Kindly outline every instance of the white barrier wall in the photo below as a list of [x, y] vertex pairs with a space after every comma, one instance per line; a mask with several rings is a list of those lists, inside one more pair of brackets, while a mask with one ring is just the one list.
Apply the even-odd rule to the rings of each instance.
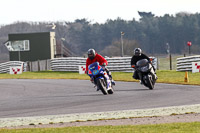
[[50, 63], [51, 65], [51, 70], [56, 71], [77, 71], [78, 73], [78, 69], [79, 65], [85, 65], [86, 63], [86, 58], [78, 57], [64, 57], [62, 58], [56, 58], [52, 59]]
[[191, 56], [185, 57], [177, 58], [177, 71], [192, 71], [192, 62], [200, 62], [200, 55], [195, 55], [197, 56]]
[[[56, 58], [51, 60], [51, 70], [56, 71], [73, 71], [78, 72], [79, 70], [79, 66], [81, 65], [85, 65], [86, 63], [86, 58], [78, 57], [65, 57], [61, 58]], [[107, 66], [110, 71], [118, 71], [127, 72], [131, 72], [134, 70], [131, 67], [131, 57], [113, 57], [111, 58], [107, 57], [105, 58], [108, 62], [108, 66]], [[155, 60], [153, 60], [153, 64], [157, 69], [157, 59], [153, 57], [151, 57]]]
[[10, 62], [0, 63], [0, 73], [9, 73], [10, 71], [10, 67], [19, 67], [23, 66], [23, 63], [25, 62], [17, 61], [8, 61]]
[[192, 71], [193, 73], [200, 72], [200, 62], [192, 62]]
[[[79, 66], [81, 65], [85, 65], [86, 63], [86, 59], [88, 58], [76, 57], [65, 57], [63, 58], [56, 58], [51, 60], [51, 69], [54, 71], [74, 71], [78, 72], [79, 70]], [[133, 70], [132, 69], [130, 63], [131, 57], [117, 57], [113, 58], [105, 58], [108, 62], [108, 66], [107, 66], [110, 71], [125, 71], [129, 72]]]
[[[24, 64], [24, 70], [26, 67], [26, 71], [43, 71], [47, 70], [58, 71], [64, 71], [79, 72], [79, 66], [84, 66], [86, 63], [86, 58], [80, 57], [64, 57], [62, 58], [55, 58], [51, 60], [46, 60], [30, 62], [24, 63], [25, 62], [15, 61], [10, 61], [5, 63], [1, 63], [0, 66], [0, 73], [8, 73], [10, 69], [11, 65], [13, 67], [21, 66], [21, 64]], [[127, 72], [133, 72], [133, 70], [131, 67], [131, 57], [111, 57], [113, 58], [106, 57], [106, 59], [108, 62], [108, 66], [107, 66], [110, 71]], [[153, 57], [150, 57], [154, 60], [152, 62], [155, 68], [157, 68], [157, 59]]]

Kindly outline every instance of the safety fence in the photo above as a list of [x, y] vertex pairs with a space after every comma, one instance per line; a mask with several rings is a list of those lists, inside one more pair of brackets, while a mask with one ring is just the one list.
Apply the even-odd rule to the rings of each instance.
[[192, 62], [200, 62], [200, 55], [195, 55], [197, 56], [191, 56], [185, 57], [177, 58], [177, 71], [192, 71]]
[[[78, 57], [67, 57], [63, 58], [56, 58], [51, 60], [51, 70], [56, 71], [79, 71], [79, 66], [82, 65], [84, 66], [86, 63], [86, 58]], [[121, 72], [131, 72], [134, 70], [131, 67], [131, 57], [113, 57], [111, 58], [107, 57], [105, 58], [108, 62], [108, 66], [107, 66], [109, 70], [114, 72], [116, 71]], [[153, 60], [153, 64], [157, 69], [157, 58], [151, 57]]]
[[10, 72], [10, 68], [13, 67], [23, 67], [24, 62], [18, 61], [7, 61], [9, 62], [1, 63], [0, 64], [0, 73], [9, 73]]
[[[79, 70], [79, 66], [85, 66], [86, 62], [86, 58], [80, 57], [64, 57], [60, 58], [55, 58], [51, 60], [41, 60], [30, 62], [11, 61], [10, 62], [2, 63], [0, 65], [0, 73], [8, 73], [11, 66], [20, 66], [23, 62], [23, 71], [43, 71], [47, 70], [58, 71], [63, 71], [78, 72]], [[107, 57], [105, 58], [108, 62], [108, 66], [107, 66], [109, 70], [114, 72], [118, 71], [119, 72], [132, 72], [133, 70], [130, 63], [131, 61], [131, 57], [113, 57], [111, 58]], [[151, 57], [153, 60], [153, 64], [156, 69], [157, 67], [157, 58]]]
[[[79, 67], [80, 65], [84, 66], [86, 63], [86, 58], [78, 57], [68, 57], [64, 58], [56, 58], [51, 60], [51, 69], [54, 71], [79, 71]], [[130, 65], [130, 63], [131, 57], [116, 57], [114, 58], [105, 58], [108, 62], [108, 66], [107, 66], [110, 71], [132, 71], [132, 69]]]

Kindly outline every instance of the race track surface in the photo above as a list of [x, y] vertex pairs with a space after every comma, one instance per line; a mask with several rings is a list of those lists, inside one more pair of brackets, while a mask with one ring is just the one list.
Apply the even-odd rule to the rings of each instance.
[[114, 94], [110, 95], [103, 95], [99, 90], [97, 93], [96, 88], [93, 88], [93, 84], [86, 80], [58, 79], [0, 79], [0, 118], [20, 117], [49, 115], [68, 114], [79, 113], [96, 112], [113, 111], [122, 110], [145, 109], [151, 108], [162, 107], [185, 105], [200, 104], [200, 87], [198, 86], [183, 85], [167, 84], [156, 84], [154, 90], [150, 90], [137, 82], [116, 82], [115, 90]]

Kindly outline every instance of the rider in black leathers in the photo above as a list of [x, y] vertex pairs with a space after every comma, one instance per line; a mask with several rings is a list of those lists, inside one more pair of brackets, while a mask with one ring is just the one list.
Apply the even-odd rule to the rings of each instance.
[[[136, 67], [137, 60], [138, 61], [142, 59], [146, 59], [150, 62], [148, 63], [151, 63], [150, 59], [147, 55], [143, 54], [141, 49], [139, 48], [135, 48], [134, 51], [134, 55], [132, 56], [131, 63], [131, 67], [134, 68]], [[136, 69], [133, 75], [133, 78], [136, 79], [140, 79], [139, 76], [138, 72]]]

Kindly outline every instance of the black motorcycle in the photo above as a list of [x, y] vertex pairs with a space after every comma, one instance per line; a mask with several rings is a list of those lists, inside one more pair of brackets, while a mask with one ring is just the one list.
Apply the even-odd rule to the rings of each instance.
[[142, 59], [138, 61], [137, 62], [135, 68], [136, 71], [138, 71], [138, 74], [141, 81], [143, 85], [147, 87], [151, 90], [153, 89], [156, 81], [157, 77], [155, 73], [154, 69], [151, 63], [148, 63], [150, 62], [146, 59]]

